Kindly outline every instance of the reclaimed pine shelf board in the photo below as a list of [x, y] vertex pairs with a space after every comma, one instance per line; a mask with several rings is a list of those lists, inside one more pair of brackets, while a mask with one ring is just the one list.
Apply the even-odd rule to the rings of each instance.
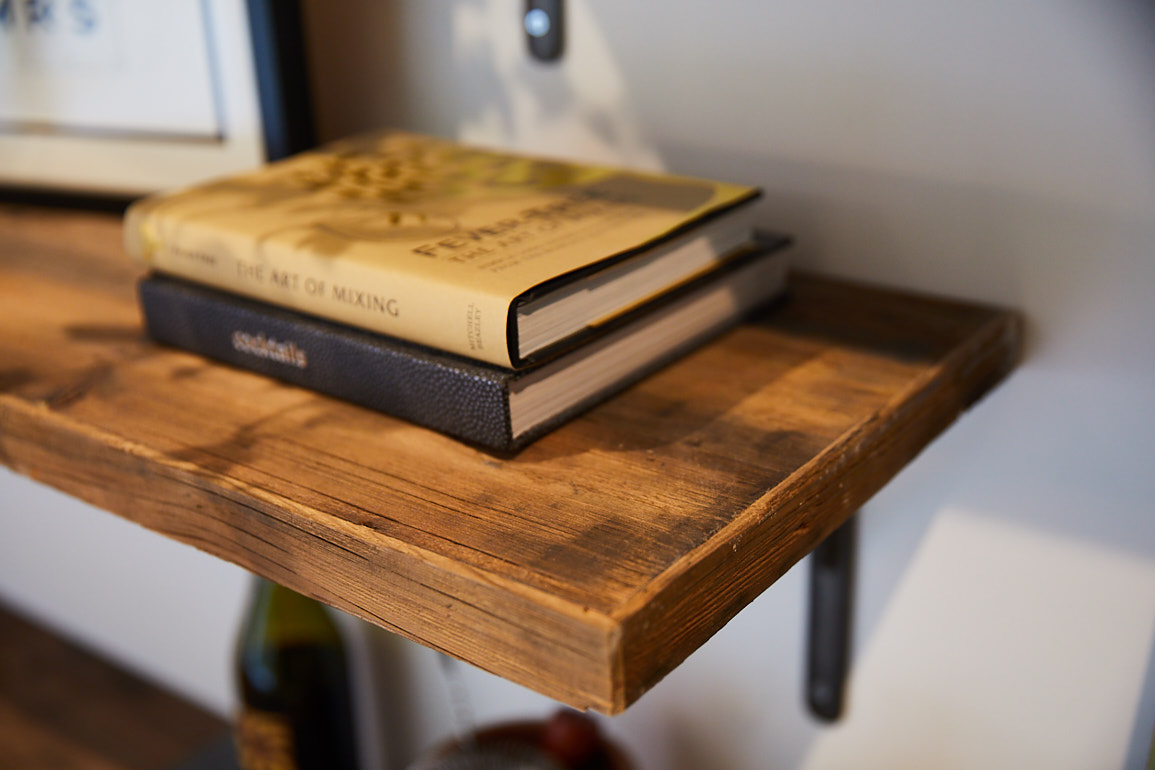
[[967, 408], [1009, 373], [1020, 357], [1021, 323], [1015, 312], [807, 276], [793, 276], [786, 301], [508, 458], [495, 456], [402, 421], [151, 343], [143, 335], [133, 293], [136, 269], [122, 253], [120, 221], [108, 215], [9, 208], [0, 211], [0, 461], [21, 473], [401, 634], [574, 706], [616, 714], [635, 701], [829, 534]]

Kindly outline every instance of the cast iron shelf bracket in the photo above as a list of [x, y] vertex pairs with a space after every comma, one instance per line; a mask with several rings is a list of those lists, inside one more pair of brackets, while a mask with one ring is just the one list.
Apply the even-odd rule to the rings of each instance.
[[850, 654], [855, 562], [857, 546], [856, 513], [824, 540], [811, 554], [810, 612], [808, 634], [808, 650], [806, 696], [811, 712], [823, 721], [835, 721], [841, 716]]

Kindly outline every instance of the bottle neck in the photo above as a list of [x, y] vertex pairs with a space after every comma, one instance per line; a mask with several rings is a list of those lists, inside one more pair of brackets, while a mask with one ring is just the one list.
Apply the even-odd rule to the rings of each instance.
[[337, 641], [339, 636], [335, 623], [322, 604], [269, 580], [258, 577], [255, 581], [251, 606], [248, 616], [250, 621], [245, 632], [246, 641], [260, 646], [271, 642], [280, 645], [315, 643], [322, 641]]

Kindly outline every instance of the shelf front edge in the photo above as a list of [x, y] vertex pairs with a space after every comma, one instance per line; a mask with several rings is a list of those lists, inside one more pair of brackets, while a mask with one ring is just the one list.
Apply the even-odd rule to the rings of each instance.
[[145, 448], [58, 414], [47, 405], [0, 394], [0, 462], [19, 473], [159, 533], [271, 579], [381, 627], [575, 707], [613, 713], [625, 708], [620, 698], [620, 631], [615, 620], [522, 586], [509, 586], [486, 574], [475, 574], [411, 546], [400, 548], [363, 531], [351, 532], [283, 498], [231, 484], [227, 478], [172, 458], [156, 456]]

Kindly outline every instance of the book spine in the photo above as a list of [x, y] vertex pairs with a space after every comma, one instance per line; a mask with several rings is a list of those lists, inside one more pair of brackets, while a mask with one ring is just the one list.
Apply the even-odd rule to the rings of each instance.
[[348, 259], [327, 252], [308, 222], [278, 226], [267, 240], [220, 231], [165, 213], [166, 200], [163, 195], [140, 201], [129, 208], [125, 220], [125, 246], [130, 255], [149, 269], [265, 302], [502, 367], [514, 367], [509, 341], [509, 300], [479, 291], [476, 287], [437, 282], [423, 275], [390, 271], [377, 264]]
[[143, 279], [139, 285], [140, 302], [148, 334], [157, 341], [377, 410], [493, 450], [508, 451], [514, 447], [509, 420], [507, 375], [502, 371], [326, 321], [305, 316], [198, 285], [157, 275]]

